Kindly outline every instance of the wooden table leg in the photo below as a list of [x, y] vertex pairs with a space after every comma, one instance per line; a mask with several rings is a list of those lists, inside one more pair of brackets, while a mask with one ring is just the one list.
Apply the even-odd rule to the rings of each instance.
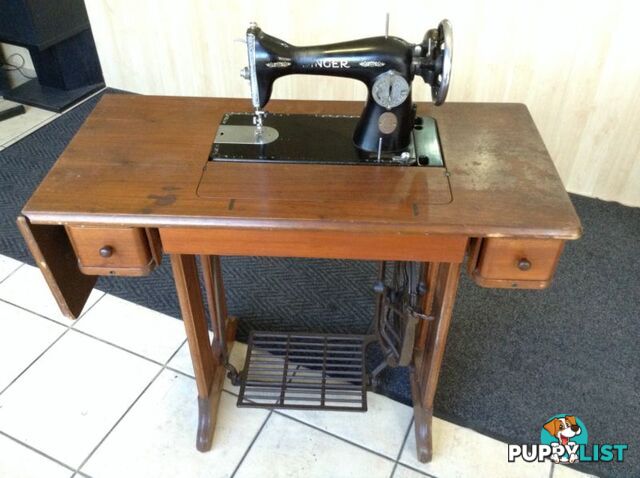
[[[227, 312], [226, 305], [220, 260], [219, 256], [210, 256], [204, 255], [200, 257], [207, 300], [207, 305], [211, 322], [211, 328], [213, 332], [212, 347], [215, 353], [223, 354], [222, 344], [226, 344], [225, 333]], [[226, 349], [223, 353], [226, 354]]]
[[432, 457], [432, 426], [433, 406], [436, 389], [443, 357], [459, 279], [460, 264], [446, 264], [429, 264], [426, 280], [428, 293], [425, 298], [425, 313], [433, 317], [433, 320], [423, 324], [417, 334], [418, 338], [414, 352], [414, 362], [411, 373], [411, 379], [412, 397], [414, 405], [414, 414], [417, 456], [419, 460], [424, 463], [429, 462]]
[[[219, 347], [213, 347], [209, 339], [207, 321], [200, 286], [195, 255], [171, 255], [173, 273], [188, 341], [197, 385], [199, 413], [196, 446], [199, 451], [207, 451], [211, 449], [218, 407], [225, 377], [225, 371]], [[221, 330], [215, 320], [216, 314], [212, 313], [212, 327], [216, 330]]]

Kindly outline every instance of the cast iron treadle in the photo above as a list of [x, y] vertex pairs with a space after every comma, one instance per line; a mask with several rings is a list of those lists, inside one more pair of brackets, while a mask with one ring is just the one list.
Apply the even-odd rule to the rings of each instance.
[[241, 375], [241, 382], [238, 403], [240, 407], [340, 410], [345, 411], [366, 411], [366, 378], [364, 354], [365, 348], [365, 336], [262, 332], [254, 332], [250, 334], [245, 365]]

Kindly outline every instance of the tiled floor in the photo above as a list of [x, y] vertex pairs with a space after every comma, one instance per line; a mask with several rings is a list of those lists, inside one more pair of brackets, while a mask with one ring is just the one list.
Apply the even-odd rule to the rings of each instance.
[[[553, 467], [548, 463], [506, 463], [506, 444], [436, 418], [434, 425], [434, 460], [422, 465], [415, 458], [411, 408], [376, 394], [368, 394], [368, 413], [276, 411], [235, 407], [237, 389], [227, 382], [222, 397], [212, 452], [200, 453], [195, 450], [196, 390], [182, 322], [96, 290], [80, 319], [73, 322], [60, 315], [37, 269], [0, 255], [0, 476], [5, 477], [164, 477], [402, 477], [553, 477], [577, 477], [581, 475], [569, 467]], [[247, 346], [238, 342], [233, 349], [232, 362], [241, 367]]]
[[[24, 114], [16, 116], [0, 122], [0, 151], [19, 140], [56, 118], [60, 114], [29, 106], [25, 106], [26, 111]], [[18, 105], [0, 97], [0, 110], [6, 109]]]
[[[0, 122], [0, 151], [6, 148], [57, 118], [61, 114], [30, 106], [25, 105], [26, 113], [16, 116]], [[0, 95], [0, 110], [2, 110], [17, 105], [17, 104], [4, 99]], [[65, 112], [72, 109], [88, 99], [88, 98], [75, 105]]]

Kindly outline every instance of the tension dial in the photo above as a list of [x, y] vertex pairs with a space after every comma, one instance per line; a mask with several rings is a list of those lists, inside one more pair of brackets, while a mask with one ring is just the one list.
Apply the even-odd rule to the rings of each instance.
[[400, 105], [408, 98], [410, 91], [410, 87], [406, 79], [398, 73], [392, 70], [390, 70], [378, 77], [374, 83], [372, 89], [372, 95], [377, 104], [387, 109], [391, 109]]

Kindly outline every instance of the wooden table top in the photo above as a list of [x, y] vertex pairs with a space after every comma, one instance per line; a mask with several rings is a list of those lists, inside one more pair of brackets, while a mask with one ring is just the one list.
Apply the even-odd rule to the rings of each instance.
[[[26, 205], [23, 212], [33, 223], [50, 224], [80, 223], [156, 227], [247, 227], [326, 230], [381, 231], [417, 234], [459, 234], [474, 237], [501, 236], [576, 239], [582, 234], [580, 222], [527, 108], [521, 104], [448, 103], [440, 107], [420, 103], [419, 113], [437, 118], [446, 169], [378, 166], [266, 165], [219, 163], [207, 167], [208, 155], [222, 113], [250, 111], [250, 101], [239, 99], [105, 95]], [[360, 114], [361, 102], [271, 101], [267, 108], [270, 112]], [[309, 190], [319, 193], [301, 197], [300, 184]]]

